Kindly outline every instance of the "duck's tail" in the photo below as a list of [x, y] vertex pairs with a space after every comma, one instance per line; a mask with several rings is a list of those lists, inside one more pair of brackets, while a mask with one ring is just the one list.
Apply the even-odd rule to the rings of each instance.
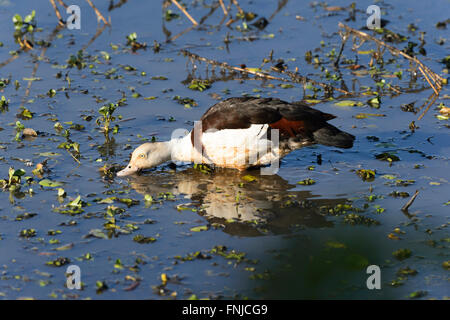
[[328, 146], [332, 146], [342, 148], [351, 148], [355, 139], [353, 135], [342, 131], [332, 125], [325, 123], [323, 127], [313, 132], [313, 135], [315, 142]]

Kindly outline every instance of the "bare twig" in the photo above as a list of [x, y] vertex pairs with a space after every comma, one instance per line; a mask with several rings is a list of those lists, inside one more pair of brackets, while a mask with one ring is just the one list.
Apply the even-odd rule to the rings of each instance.
[[186, 50], [181, 50], [182, 54], [191, 58], [199, 61], [203, 61], [209, 64], [220, 66], [222, 68], [230, 70], [254, 75], [258, 77], [271, 80], [275, 80], [284, 82], [305, 83], [310, 82], [311, 84], [320, 86], [330, 91], [336, 90], [347, 95], [351, 95], [351, 93], [345, 90], [339, 89], [324, 83], [318, 82], [308, 78], [292, 72], [288, 71], [281, 71], [291, 77], [288, 79], [277, 77], [261, 72], [251, 70], [247, 68], [243, 68], [231, 66], [224, 62], [220, 62], [197, 55]]
[[62, 26], [64, 26], [64, 22], [62, 18], [61, 14], [54, 1], [55, 0], [50, 0], [50, 2], [52, 6], [59, 21], [59, 24]]
[[391, 84], [388, 88], [393, 91], [397, 93], [397, 94], [401, 94], [403, 92], [399, 90], [392, 85]]
[[433, 85], [424, 71], [421, 67], [420, 64], [418, 67], [421, 72], [424, 76], [426, 80], [437, 96], [438, 94], [439, 96], [439, 93]]
[[337, 68], [339, 66], [339, 62], [343, 52], [344, 47], [349, 37], [349, 33], [347, 32], [343, 32], [345, 33], [341, 34], [342, 42], [340, 50], [338, 55], [334, 63], [334, 66]]
[[211, 7], [210, 11], [204, 16], [200, 19], [199, 24], [202, 25], [216, 10], [219, 6], [217, 3], [214, 3]]
[[196, 28], [196, 25], [191, 25], [193, 26], [190, 26], [184, 30], [175, 35], [170, 38], [165, 41], [167, 42], [171, 42], [177, 39], [181, 36], [185, 34], [195, 28]]
[[101, 13], [94, 5], [91, 0], [86, 0], [87, 3], [92, 7], [95, 12], [97, 16], [98, 20], [102, 20], [104, 24], [109, 25], [110, 25], [110, 24], [104, 17]]
[[[420, 60], [415, 57], [413, 57], [398, 49], [389, 45], [382, 41], [374, 37], [373, 37], [366, 33], [352, 28], [339, 22], [339, 27], [344, 29], [358, 37], [362, 39], [369, 40], [373, 41], [379, 45], [383, 46], [390, 50], [391, 54], [400, 55], [409, 60], [415, 63], [419, 66], [419, 70], [422, 74], [426, 80], [431, 86], [436, 93], [438, 94], [442, 84], [446, 82], [446, 80], [435, 73], [421, 62]], [[434, 82], [434, 86], [431, 85], [430, 78]], [[435, 87], [438, 87], [437, 91]]]
[[175, 4], [186, 16], [195, 26], [198, 25], [197, 21], [185, 10], [187, 9], [185, 9], [175, 0], [171, 0], [171, 2]]
[[62, 0], [57, 0], [61, 6], [63, 6], [66, 10], [68, 7], [67, 3], [66, 5]]
[[231, 1], [237, 8], [240, 14], [243, 14], [244, 12], [242, 8], [240, 6], [237, 0], [231, 0]]
[[413, 203], [419, 193], [419, 189], [418, 191], [417, 189], [415, 193], [409, 200], [401, 209], [403, 212], [408, 212], [408, 209]]
[[232, 18], [230, 18], [225, 25], [226, 26], [228, 27], [235, 22], [236, 22], [236, 20]]
[[70, 156], [79, 164], [81, 164], [81, 162], [68, 150], [66, 151], [70, 154], [68, 155], [72, 155]]
[[421, 120], [426, 113], [427, 113], [430, 108], [434, 103], [436, 100], [438, 96], [434, 92], [427, 100], [423, 106], [420, 108], [422, 109], [432, 96], [433, 98], [426, 108], [425, 109], [423, 113], [418, 117], [418, 120]]
[[96, 34], [90, 39], [88, 43], [83, 46], [81, 50], [83, 51], [87, 49], [87, 47], [89, 47], [102, 33], [106, 27], [108, 25], [104, 24], [101, 28], [98, 25], [97, 29]]
[[116, 121], [118, 123], [120, 123], [128, 121], [134, 120], [137, 118], [133, 117], [131, 118], [129, 118]]
[[278, 3], [277, 9], [276, 9], [268, 19], [268, 21], [272, 21], [273, 18], [281, 11], [283, 7], [287, 4], [288, 0], [279, 0]]
[[229, 15], [228, 14], [228, 12], [223, 2], [223, 0], [219, 0], [219, 2], [225, 16]]
[[19, 53], [22, 52], [22, 49], [18, 49], [20, 50], [17, 50], [16, 54], [12, 56], [6, 60], [0, 63], [0, 68], [1, 68], [12, 62], [18, 58], [19, 57]]

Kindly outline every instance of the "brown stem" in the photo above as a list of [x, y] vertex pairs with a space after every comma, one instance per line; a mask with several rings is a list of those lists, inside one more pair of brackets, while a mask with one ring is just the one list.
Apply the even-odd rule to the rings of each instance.
[[174, 3], [186, 16], [194, 25], [198, 25], [197, 21], [185, 10], [187, 9], [185, 9], [175, 0], [171, 0], [173, 4]]
[[86, 0], [86, 1], [94, 10], [96, 14], [98, 19], [103, 21], [104, 24], [109, 25], [111, 25], [108, 22], [101, 13], [94, 5], [91, 0]]
[[413, 203], [419, 193], [419, 189], [418, 191], [417, 189], [415, 193], [409, 200], [401, 209], [403, 212], [408, 212], [408, 209]]
[[55, 0], [50, 0], [50, 2], [52, 6], [59, 21], [59, 24], [62, 26], [64, 26], [63, 20], [61, 14], [54, 1]]
[[232, 2], [237, 8], [240, 14], [243, 14], [244, 12], [242, 8], [240, 6], [237, 0], [231, 0]]
[[421, 72], [428, 83], [434, 91], [436, 95], [439, 95], [439, 93], [433, 85], [424, 71], [421, 67], [420, 64], [418, 67]]
[[68, 7], [67, 3], [66, 5], [62, 0], [57, 0], [61, 6], [63, 6], [66, 10]]
[[228, 12], [223, 2], [223, 0], [219, 0], [220, 5], [222, 8], [224, 15], [227, 16], [228, 14]]
[[418, 120], [421, 120], [426, 113], [427, 113], [430, 108], [434, 103], [436, 100], [438, 96], [439, 95], [437, 95], [433, 93], [433, 95], [432, 93], [433, 98], [424, 111], [419, 117]]

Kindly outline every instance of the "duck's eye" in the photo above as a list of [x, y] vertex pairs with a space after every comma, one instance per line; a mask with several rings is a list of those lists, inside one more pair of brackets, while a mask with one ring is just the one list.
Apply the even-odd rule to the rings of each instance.
[[147, 156], [145, 154], [141, 154], [137, 157], [141, 158], [145, 158]]

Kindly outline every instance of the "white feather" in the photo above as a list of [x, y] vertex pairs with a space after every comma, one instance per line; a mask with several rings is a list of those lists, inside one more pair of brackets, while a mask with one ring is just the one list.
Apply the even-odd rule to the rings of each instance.
[[238, 129], [210, 130], [203, 133], [200, 140], [204, 148], [204, 152], [203, 157], [197, 150], [202, 150], [200, 145], [197, 149], [192, 146], [190, 134], [180, 139], [172, 139], [172, 160], [201, 163], [211, 163], [223, 167], [228, 167], [240, 169], [244, 169], [251, 166], [260, 165], [267, 165], [279, 159], [280, 153], [277, 142], [272, 143], [267, 137], [267, 131], [270, 127], [266, 124], [257, 124], [245, 129]]

